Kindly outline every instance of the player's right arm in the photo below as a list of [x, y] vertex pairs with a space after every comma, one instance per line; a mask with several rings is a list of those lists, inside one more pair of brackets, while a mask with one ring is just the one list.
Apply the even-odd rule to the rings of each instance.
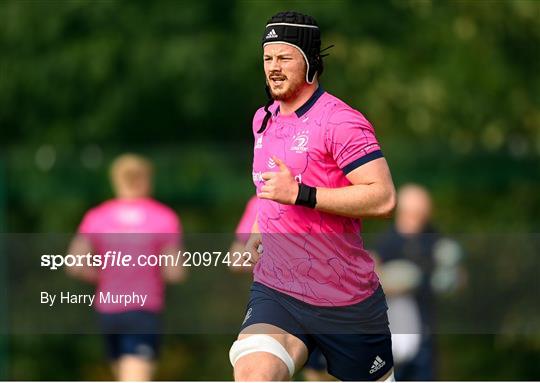
[[[92, 266], [84, 264], [77, 266], [66, 266], [66, 273], [70, 276], [83, 281], [94, 284], [97, 282], [99, 275], [99, 270]], [[79, 234], [74, 237], [69, 246], [68, 254], [73, 254], [75, 255], [93, 253], [93, 248], [89, 238], [83, 234]]]
[[[179, 217], [171, 209], [166, 217], [167, 227], [163, 234], [165, 238], [165, 242], [162, 246], [162, 254], [179, 254], [183, 249], [183, 228]], [[187, 277], [187, 269], [181, 265], [169, 264], [160, 266], [160, 271], [164, 281], [171, 284], [184, 282]]]
[[[171, 264], [169, 265], [164, 265], [160, 267], [161, 274], [165, 282], [174, 284], [184, 282], [187, 276], [186, 269], [181, 265], [177, 265]], [[162, 254], [179, 254], [183, 249], [179, 246], [169, 246], [162, 249]]]
[[[93, 254], [94, 248], [90, 237], [91, 233], [97, 233], [97, 223], [100, 222], [96, 207], [88, 211], [84, 216], [78, 228], [76, 236], [72, 240], [69, 246], [68, 254], [80, 255], [89, 254]], [[99, 269], [87, 264], [82, 264], [84, 265], [66, 267], [66, 273], [73, 277], [86, 282], [96, 284], [99, 277]]]

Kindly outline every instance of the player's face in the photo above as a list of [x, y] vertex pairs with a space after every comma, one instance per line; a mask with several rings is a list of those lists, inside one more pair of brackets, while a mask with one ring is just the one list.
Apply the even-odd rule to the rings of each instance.
[[401, 192], [399, 197], [398, 206], [396, 213], [396, 218], [402, 231], [407, 234], [416, 234], [421, 233], [430, 218], [431, 203], [427, 194], [421, 190], [411, 189]]
[[293, 99], [298, 95], [303, 86], [307, 85], [305, 78], [307, 67], [303, 56], [297, 48], [286, 44], [269, 44], [264, 47], [264, 54], [263, 56], [266, 81], [272, 96], [275, 100], [286, 101]]
[[150, 196], [152, 192], [152, 182], [150, 173], [142, 169], [132, 169], [132, 172], [126, 171], [113, 175], [113, 183], [117, 198], [141, 198]]

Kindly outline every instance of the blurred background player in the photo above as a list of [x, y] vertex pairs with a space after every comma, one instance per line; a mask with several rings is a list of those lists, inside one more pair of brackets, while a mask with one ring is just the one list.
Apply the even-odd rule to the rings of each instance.
[[[150, 380], [153, 376], [154, 367], [159, 348], [160, 314], [164, 306], [164, 282], [178, 283], [184, 280], [185, 272], [183, 268], [170, 265], [159, 267], [140, 266], [96, 268], [86, 267], [68, 267], [68, 273], [74, 277], [96, 284], [96, 299], [94, 305], [100, 316], [101, 328], [104, 333], [114, 375], [119, 380]], [[72, 242], [69, 250], [71, 254], [104, 254], [109, 250], [132, 255], [134, 260], [139, 254], [177, 254], [181, 246], [181, 224], [179, 218], [172, 209], [150, 197], [152, 192], [152, 181], [153, 171], [151, 163], [143, 157], [132, 154], [126, 154], [117, 158], [111, 166], [110, 175], [115, 197], [88, 211], [85, 215], [78, 229], [78, 234]], [[99, 292], [126, 294], [147, 294], [147, 299], [143, 308], [137, 302], [126, 306], [99, 302]]]
[[432, 225], [432, 203], [430, 195], [424, 187], [414, 184], [405, 184], [398, 192], [398, 202], [394, 224], [378, 240], [374, 254], [380, 263], [378, 269], [387, 297], [389, 321], [392, 332], [393, 351], [396, 365], [395, 378], [399, 380], [427, 381], [436, 379], [436, 356], [433, 332], [435, 324], [433, 293], [450, 291], [459, 286], [463, 280], [463, 274], [459, 264], [462, 254], [460, 247], [455, 241], [442, 237]]
[[[245, 251], [245, 245], [251, 234], [252, 228], [255, 222], [257, 214], [257, 201], [258, 199], [256, 195], [255, 195], [250, 198], [245, 207], [244, 211], [236, 228], [235, 233], [235, 238], [230, 248], [230, 254], [237, 252], [242, 253]], [[233, 270], [243, 270], [247, 268], [241, 267], [233, 267]]]

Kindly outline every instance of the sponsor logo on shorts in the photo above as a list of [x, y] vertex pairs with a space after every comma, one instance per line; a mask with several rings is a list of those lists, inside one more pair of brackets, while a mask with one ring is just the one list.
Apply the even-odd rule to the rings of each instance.
[[371, 374], [375, 373], [376, 372], [382, 368], [386, 363], [385, 361], [380, 358], [380, 356], [376, 356], [376, 357], [373, 363], [369, 372]]
[[243, 326], [250, 317], [251, 317], [252, 309], [253, 308], [249, 308], [247, 312], [243, 322], [242, 323]]

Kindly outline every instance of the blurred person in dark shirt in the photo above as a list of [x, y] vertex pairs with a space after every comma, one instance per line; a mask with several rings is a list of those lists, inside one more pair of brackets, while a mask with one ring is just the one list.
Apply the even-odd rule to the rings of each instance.
[[436, 348], [433, 334], [436, 323], [434, 308], [434, 294], [441, 292], [447, 292], [456, 288], [462, 280], [462, 272], [459, 265], [462, 254], [460, 246], [454, 241], [441, 235], [432, 224], [432, 215], [433, 209], [431, 196], [425, 188], [416, 184], [406, 184], [398, 191], [398, 202], [394, 224], [377, 241], [374, 254], [378, 261], [382, 283], [388, 298], [390, 324], [393, 335], [393, 348], [396, 361], [396, 380], [404, 380], [427, 381], [436, 379]]

